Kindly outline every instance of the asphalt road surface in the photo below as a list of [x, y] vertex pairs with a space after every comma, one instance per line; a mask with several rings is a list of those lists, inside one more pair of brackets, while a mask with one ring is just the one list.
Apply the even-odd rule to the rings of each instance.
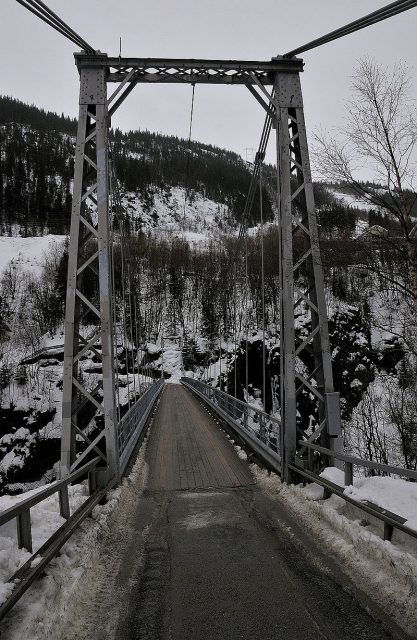
[[257, 485], [246, 462], [240, 459], [222, 430], [190, 392], [179, 385], [166, 385], [152, 425], [146, 452], [149, 474], [145, 491], [135, 500], [131, 511], [119, 520], [117, 534], [109, 544], [98, 575], [89, 586], [88, 609], [81, 613], [70, 638], [133, 640], [381, 640], [406, 637], [352, 582], [278, 500], [268, 498]]

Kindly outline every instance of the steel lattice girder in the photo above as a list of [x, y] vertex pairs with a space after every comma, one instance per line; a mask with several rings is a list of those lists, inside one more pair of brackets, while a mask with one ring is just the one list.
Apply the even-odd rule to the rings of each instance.
[[[284, 474], [288, 480], [288, 464], [304, 451], [299, 449], [297, 431], [299, 427], [297, 417], [301, 393], [307, 393], [315, 402], [318, 420], [315, 429], [303, 433], [310, 442], [319, 440], [334, 451], [341, 447], [341, 429], [339, 395], [334, 390], [326, 304], [315, 207], [299, 74], [284, 74], [278, 73], [274, 85], [276, 116], [280, 226], [281, 332], [281, 406], [283, 429], [282, 453], [284, 458]], [[296, 319], [302, 309], [308, 332], [296, 331]]]
[[299, 59], [291, 59], [275, 58], [270, 61], [241, 61], [186, 59], [143, 58], [118, 58], [101, 55], [76, 54], [75, 58], [78, 69], [89, 68], [106, 69], [106, 82], [121, 82], [129, 72], [134, 71], [134, 75], [130, 81], [134, 83], [174, 83], [231, 84], [255, 85], [257, 80], [264, 85], [272, 85], [277, 72], [288, 73], [299, 72], [303, 71], [303, 62]]
[[[110, 248], [109, 209], [108, 132], [107, 87], [104, 68], [81, 69], [80, 86], [80, 106], [75, 157], [75, 169], [70, 237], [65, 329], [63, 398], [63, 414], [61, 456], [61, 476], [68, 475], [92, 451], [100, 455], [107, 467], [110, 481], [118, 478], [118, 457], [115, 397], [112, 311], [111, 253]], [[88, 351], [92, 351], [100, 364], [101, 371], [97, 377], [92, 376], [89, 384], [81, 374], [80, 361]], [[104, 428], [91, 439], [88, 428], [97, 413], [103, 416]], [[83, 321], [90, 315], [94, 330], [87, 336], [83, 335]], [[83, 453], [77, 456], [76, 440], [83, 440], [85, 447]]]

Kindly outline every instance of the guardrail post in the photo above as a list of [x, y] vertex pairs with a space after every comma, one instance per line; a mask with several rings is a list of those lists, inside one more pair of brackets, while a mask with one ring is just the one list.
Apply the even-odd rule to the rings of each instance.
[[19, 549], [24, 548], [31, 553], [33, 552], [32, 545], [31, 522], [30, 513], [30, 509], [29, 509], [19, 514], [16, 519], [17, 523], [17, 527], [18, 545]]
[[310, 447], [308, 450], [308, 467], [309, 471], [313, 471], [314, 465], [314, 452]]
[[108, 484], [107, 468], [103, 467], [99, 467], [95, 469], [95, 484], [96, 490], [105, 488]]
[[89, 494], [90, 496], [94, 494], [96, 492], [97, 488], [97, 487], [96, 467], [95, 467], [89, 471], [88, 476], [88, 484]]
[[391, 541], [393, 533], [393, 525], [390, 524], [386, 522], [384, 522], [384, 540]]
[[344, 470], [345, 478], [345, 486], [349, 486], [353, 485], [353, 464], [349, 462], [345, 461], [345, 466]]
[[264, 417], [261, 413], [260, 416], [260, 423], [259, 421], [260, 427], [259, 432], [261, 441], [264, 442], [265, 442], [265, 430]]
[[60, 514], [63, 518], [68, 519], [70, 518], [70, 509], [69, 498], [68, 485], [64, 485], [59, 491], [59, 502]]

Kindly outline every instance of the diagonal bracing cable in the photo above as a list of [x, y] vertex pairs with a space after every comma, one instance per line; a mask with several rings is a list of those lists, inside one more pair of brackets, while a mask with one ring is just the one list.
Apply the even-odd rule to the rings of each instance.
[[89, 53], [94, 53], [95, 49], [80, 36], [70, 27], [56, 14], [51, 10], [40, 0], [15, 0], [20, 4], [43, 21], [82, 49]]
[[417, 7], [417, 0], [397, 0], [363, 17], [352, 22], [308, 43], [294, 49], [284, 54], [284, 58], [289, 58], [345, 36], [399, 14], [412, 8]]

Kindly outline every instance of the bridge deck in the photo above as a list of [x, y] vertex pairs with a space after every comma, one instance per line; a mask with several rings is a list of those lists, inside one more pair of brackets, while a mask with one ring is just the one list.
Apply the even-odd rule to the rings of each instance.
[[[256, 484], [247, 464], [240, 459], [219, 427], [190, 392], [178, 385], [166, 385], [150, 430], [145, 457], [149, 466], [144, 492], [140, 479], [125, 484], [109, 532], [93, 571], [82, 579], [77, 589], [78, 597], [67, 611], [68, 621], [62, 640], [259, 640], [374, 640], [405, 637], [400, 633], [391, 633], [392, 625], [377, 608], [377, 620], [365, 611], [363, 594], [359, 598], [354, 584], [295, 518], [279, 498], [272, 499]], [[386, 632], [380, 621], [381, 616], [390, 631]], [[367, 600], [365, 606], [375, 611], [374, 605]]]
[[253, 484], [254, 480], [246, 463], [239, 459], [231, 445], [220, 430], [213, 427], [213, 420], [202, 407], [184, 387], [170, 384], [166, 386], [153, 426], [147, 454], [150, 470], [149, 489], [184, 490], [235, 487]]

